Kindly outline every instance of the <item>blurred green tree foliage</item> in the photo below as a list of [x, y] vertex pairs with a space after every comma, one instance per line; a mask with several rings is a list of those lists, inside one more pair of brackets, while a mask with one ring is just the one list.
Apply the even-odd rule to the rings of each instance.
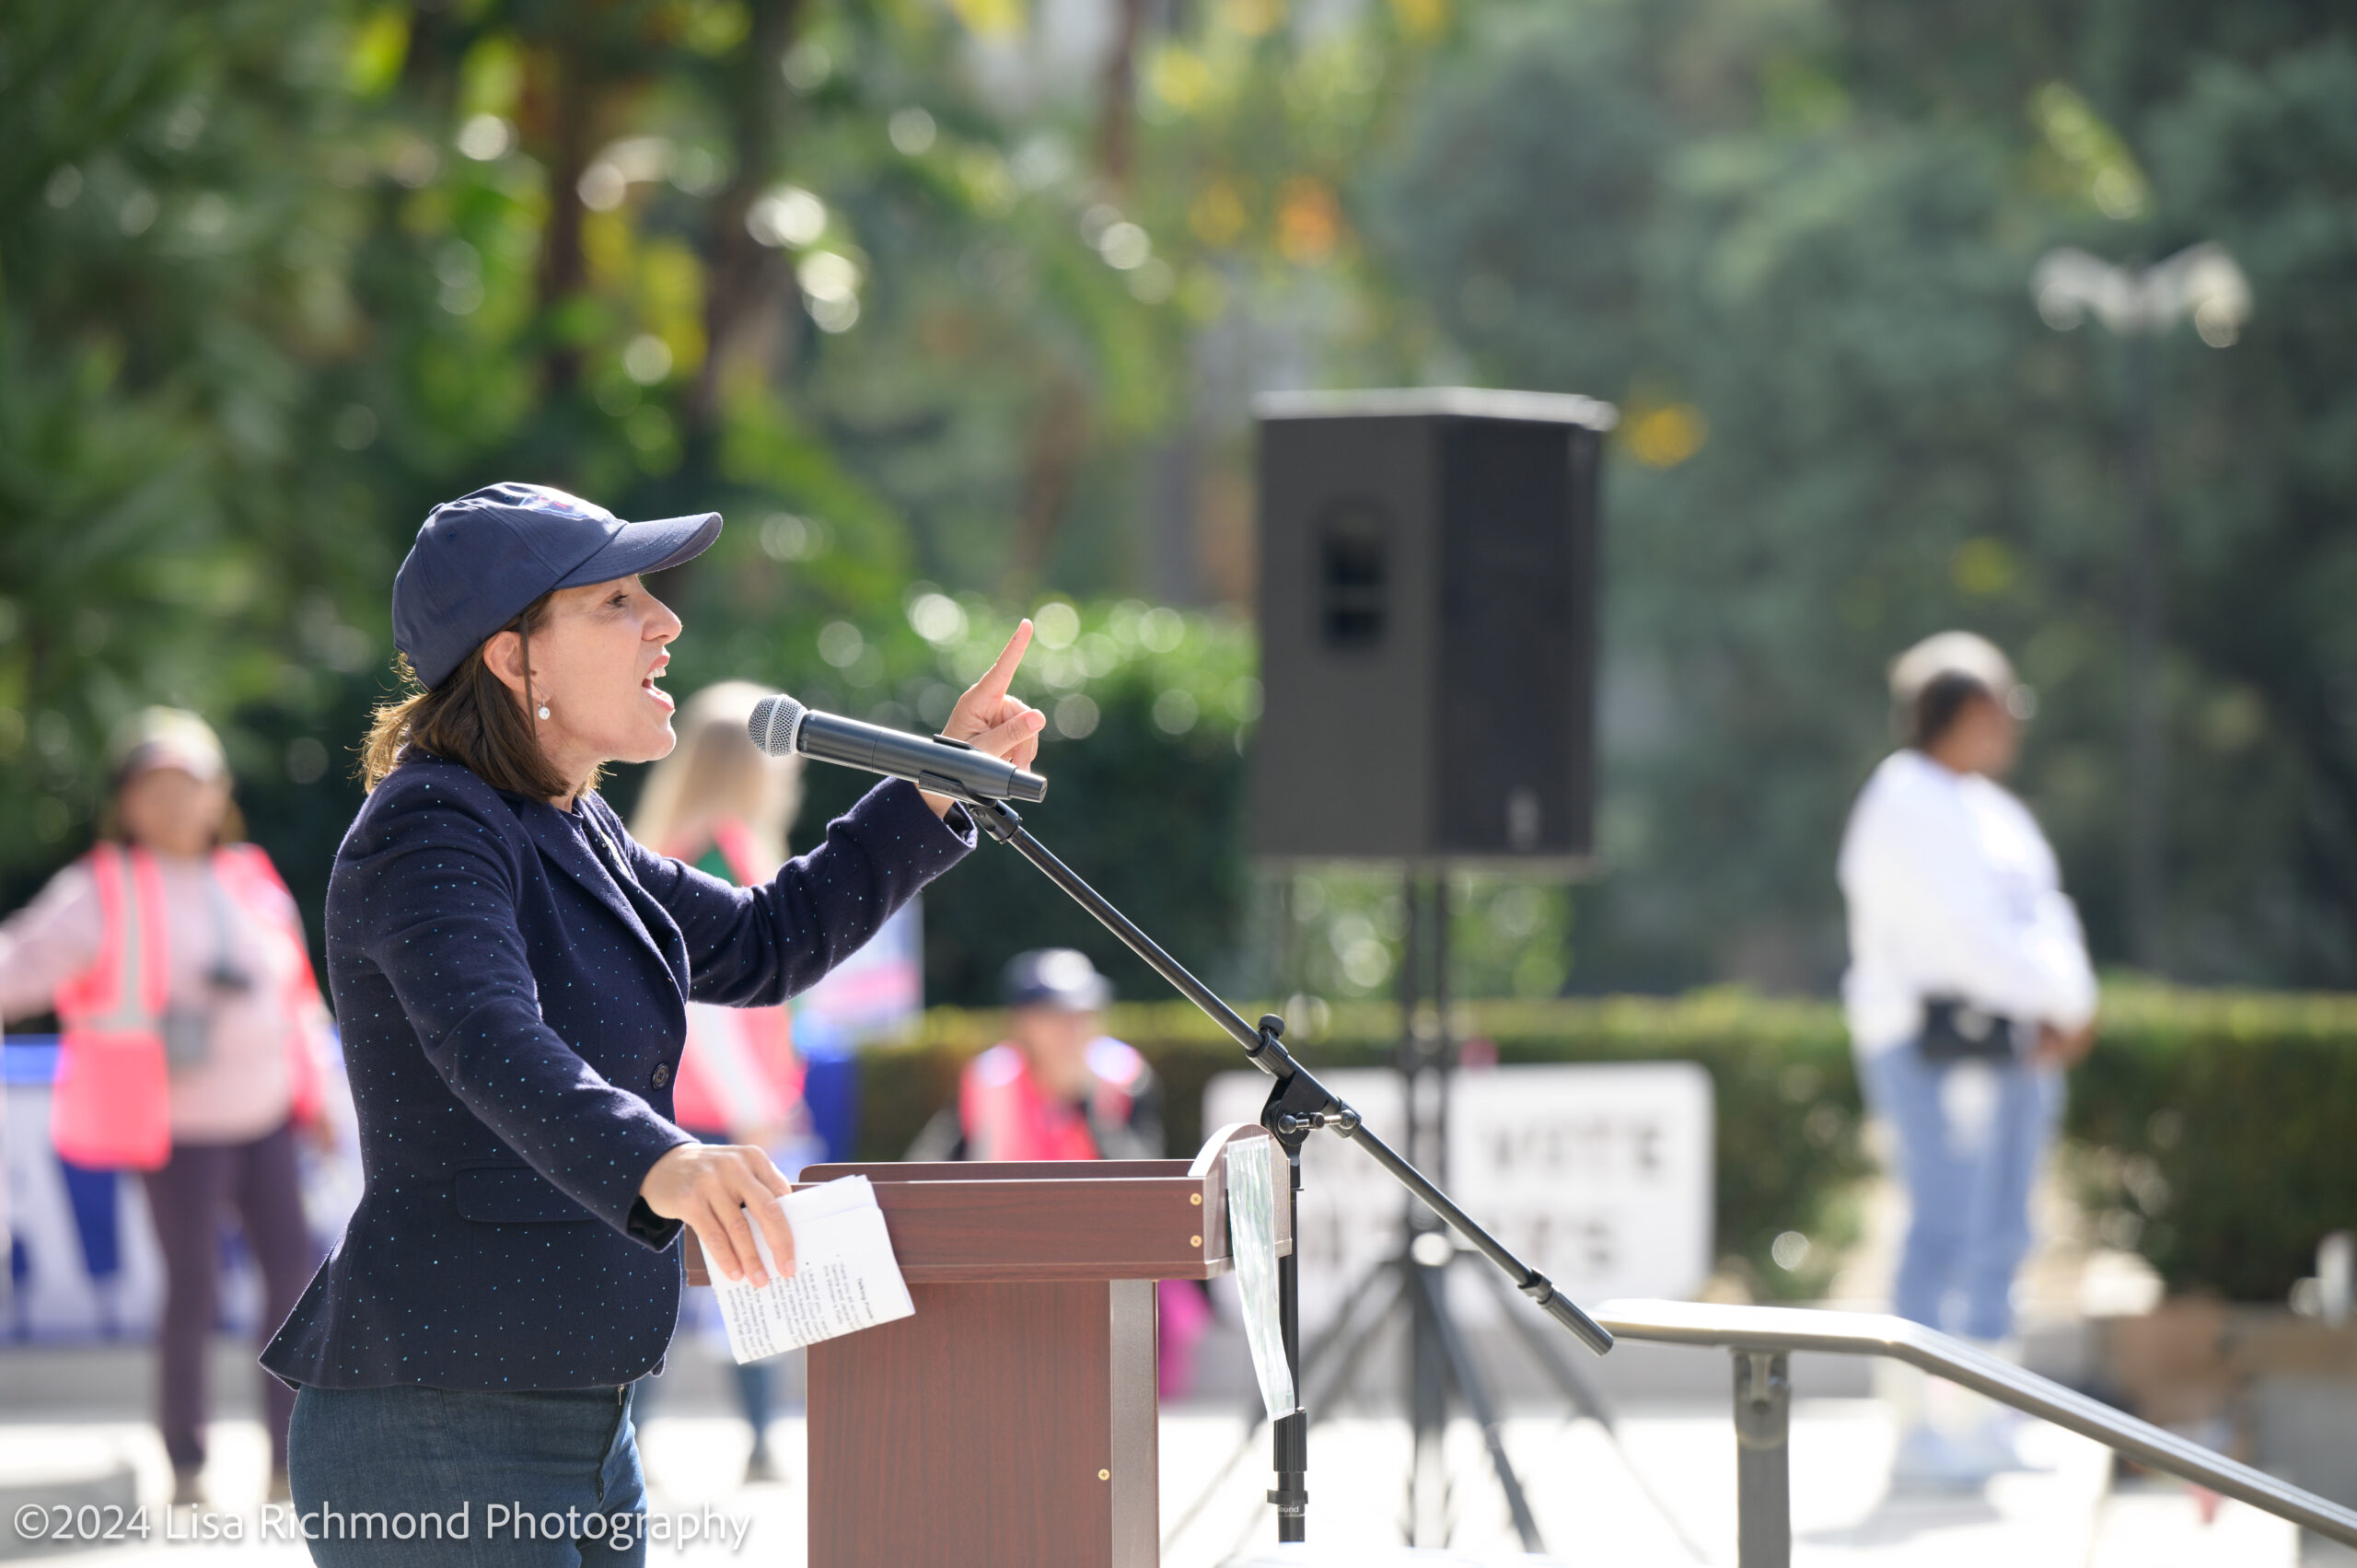
[[[1278, 6], [1223, 6], [1178, 29], [1123, 0], [1105, 37], [998, 3], [865, 5], [856, 0], [603, 0], [591, 4], [241, 1], [202, 14], [151, 0], [29, 5], [0, 20], [5, 342], [0, 342], [0, 503], [7, 514], [0, 654], [0, 890], [14, 904], [94, 830], [109, 726], [149, 700], [198, 706], [227, 730], [250, 822], [313, 907], [356, 792], [347, 773], [366, 710], [392, 689], [385, 587], [417, 520], [435, 501], [503, 476], [559, 482], [637, 517], [720, 505], [735, 524], [714, 552], [657, 586], [686, 615], [679, 684], [746, 673], [902, 723], [932, 703], [958, 657], [911, 632], [908, 609], [930, 598], [1004, 632], [997, 604], [1134, 587], [1154, 575], [1136, 518], [1155, 509], [1191, 530], [1191, 487], [1158, 482], [1191, 419], [1190, 343], [1248, 285], [1318, 274], [1330, 301], [1357, 256], [1336, 197], [1359, 125], [1411, 40], [1391, 20], [1299, 38]], [[1241, 952], [1235, 798], [1251, 653], [1237, 623], [1107, 598], [1073, 645], [1120, 650], [1105, 670], [1039, 678], [1063, 714], [1101, 713], [1102, 737], [1065, 767], [1063, 847], [1215, 967]], [[1031, 889], [939, 896], [934, 949], [950, 994], [985, 996], [1007, 951], [1072, 931]], [[1199, 598], [1183, 540], [1162, 586]], [[1221, 582], [1241, 594], [1235, 527]], [[849, 637], [873, 658], [830, 662]], [[1233, 476], [1212, 498], [1237, 518]], [[1167, 856], [1133, 852], [1155, 830]]]
[[2348, 985], [2357, 970], [2357, 648], [2341, 608], [2357, 568], [2357, 347], [2342, 301], [2357, 266], [2357, 56], [2348, 25], [2309, 6], [1754, 6], [1690, 0], [1638, 9], [1603, 2], [1485, 7], [1422, 98], [1403, 145], [1358, 190], [1409, 294], [1427, 303], [1486, 381], [1606, 393], [1624, 405], [1610, 488], [1604, 884], [1582, 896], [1578, 983], [1675, 985], [1725, 975], [1783, 987], [1828, 982], [1843, 954], [1831, 858], [1851, 795], [1888, 741], [1878, 675], [1899, 647], [1949, 624], [1978, 628], [2009, 646], [2044, 699], [2020, 784], [2055, 838], [2102, 955], [2121, 950], [2124, 495], [2119, 471], [2121, 346], [2094, 325], [2066, 336], [2041, 323], [2026, 286], [2041, 252], [2068, 242], [2121, 261], [2152, 261], [2200, 238], [2223, 242], [2250, 274], [2257, 311], [2232, 347], [2208, 347], [2182, 324], [2160, 352], [2161, 489], [2168, 543], [2169, 952], [2180, 976]]
[[[1143, 626], [1151, 602], [1250, 601], [1249, 392], [1269, 385], [1474, 379], [1591, 391], [1626, 408], [1611, 464], [1606, 882], [1580, 894], [1468, 881], [1457, 912], [1469, 990], [1674, 985], [1713, 975], [1821, 985], [1840, 961], [1829, 865], [1846, 797], [1880, 748], [1878, 668], [1904, 640], [1960, 621], [2006, 640], [2048, 697], [2026, 779], [2107, 947], [2118, 927], [2117, 345], [2047, 331], [2027, 304], [2027, 267], [2052, 242], [2148, 260], [2196, 237], [2223, 240], [2252, 273], [2258, 312], [2230, 351], [2177, 337], [2165, 353], [2175, 948], [2185, 973], [2340, 983], [2357, 965], [2357, 646], [2333, 612], [2352, 570], [2350, 277], [2357, 66], [2342, 22], [2285, 0], [2213, 11], [2164, 0], [2091, 9], [1497, 0], [1120, 0], [1058, 7], [1019, 0], [23, 0], [0, 17], [0, 900], [12, 905], [92, 830], [106, 727], [144, 701], [185, 701], [225, 723], [255, 830], [311, 902], [352, 808], [351, 744], [390, 679], [385, 585], [428, 505], [499, 477], [542, 479], [643, 517], [718, 505], [732, 524], [714, 552], [657, 586], [687, 618], [677, 685], [746, 674], [881, 717], [923, 720], [977, 640], [1025, 607], [1070, 606], [1074, 650]], [[1252, 653], [1235, 615], [1189, 613], [1175, 643], [1034, 691], [1097, 712], [1090, 745], [1052, 745], [1061, 784], [1040, 830], [1204, 967], [1281, 992], [1379, 993], [1396, 962], [1396, 888], [1345, 873], [1253, 890], [1234, 817]], [[969, 872], [935, 902], [937, 988], [976, 1001], [1011, 947], [1080, 933], [1010, 871]]]
[[[1048, 801], [1021, 810], [1040, 839], [1209, 979], [1228, 986], [1266, 985], [1269, 971], [1238, 939], [1237, 913], [1246, 903], [1240, 761], [1260, 703], [1251, 637], [1230, 611], [1184, 612], [1132, 599], [1081, 606], [1052, 597], [1032, 608], [1036, 640], [1013, 690], [1049, 716], [1039, 765], [1052, 780]], [[923, 580], [873, 614], [828, 621], [787, 657], [805, 670], [791, 688], [810, 705], [917, 731], [937, 731], [958, 693], [991, 665], [1016, 621], [981, 595], [954, 596]], [[1165, 988], [1115, 940], [1013, 853], [984, 843], [969, 864], [925, 893], [927, 995], [993, 1001], [1005, 961], [1026, 947], [1075, 945], [1090, 952], [1125, 997], [1159, 998]], [[859, 772], [814, 764], [804, 774], [804, 804], [791, 838], [804, 846], [874, 782]], [[682, 691], [735, 668], [683, 638], [672, 684]], [[642, 770], [621, 769], [607, 793], [621, 805], [634, 799]]]
[[336, 28], [274, 0], [244, 0], [200, 10], [122, 1], [31, 3], [11, 7], [0, 32], [0, 873], [19, 879], [87, 834], [102, 784], [97, 761], [106, 728], [130, 708], [166, 695], [220, 714], [245, 703], [309, 708], [320, 680], [379, 663], [377, 645], [345, 624], [343, 608], [388, 572], [393, 558], [348, 512], [350, 485], [316, 400], [315, 366], [350, 352], [361, 333], [341, 260], [355, 215], [319, 174], [317, 147], [338, 130]]

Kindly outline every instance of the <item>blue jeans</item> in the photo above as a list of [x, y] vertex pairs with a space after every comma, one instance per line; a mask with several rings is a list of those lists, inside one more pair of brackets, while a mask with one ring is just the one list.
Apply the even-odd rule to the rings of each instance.
[[577, 1568], [587, 1563], [642, 1568], [645, 1561], [644, 1486], [627, 1388], [519, 1392], [478, 1392], [403, 1386], [362, 1389], [303, 1388], [297, 1395], [290, 1430], [290, 1481], [294, 1504], [315, 1564], [331, 1568]]
[[[1983, 1340], [2005, 1339], [2013, 1330], [2012, 1283], [2031, 1242], [2029, 1201], [2064, 1101], [2060, 1071], [2008, 1062], [1927, 1064], [1912, 1041], [1862, 1059], [1861, 1077], [1870, 1109], [1892, 1125], [1912, 1211], [1893, 1294], [1893, 1311], [1915, 1322]], [[1950, 1321], [1950, 1297], [1961, 1295], [1961, 1320]]]

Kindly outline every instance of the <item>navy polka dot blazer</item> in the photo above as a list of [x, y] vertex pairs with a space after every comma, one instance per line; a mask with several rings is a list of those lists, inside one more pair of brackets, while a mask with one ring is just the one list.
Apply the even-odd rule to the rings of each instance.
[[606, 802], [591, 794], [572, 813], [495, 790], [459, 764], [425, 757], [401, 765], [371, 794], [344, 839], [331, 876], [325, 923], [329, 976], [357, 1113], [366, 1188], [346, 1233], [263, 1354], [263, 1365], [290, 1383], [341, 1388], [416, 1384], [459, 1389], [555, 1389], [621, 1384], [657, 1367], [676, 1327], [681, 1275], [676, 1222], [658, 1219], [636, 1197], [648, 1168], [689, 1135], [670, 1121], [671, 1086], [685, 1036], [684, 1001], [772, 1005], [806, 988], [866, 941], [916, 890], [971, 848], [974, 830], [959, 810], [942, 822], [906, 783], [879, 785], [768, 886], [743, 890], [635, 844]]

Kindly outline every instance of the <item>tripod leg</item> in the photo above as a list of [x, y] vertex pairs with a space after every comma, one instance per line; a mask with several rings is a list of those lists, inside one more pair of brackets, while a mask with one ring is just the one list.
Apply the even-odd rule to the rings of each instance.
[[[1331, 1379], [1319, 1387], [1317, 1404], [1321, 1413], [1353, 1387], [1359, 1369], [1379, 1336], [1387, 1320], [1402, 1302], [1402, 1289], [1396, 1284], [1391, 1294], [1350, 1341]], [[1389, 1272], [1390, 1265], [1384, 1265], [1379, 1272]]]
[[1578, 1412], [1598, 1423], [1608, 1434], [1614, 1431], [1614, 1414], [1598, 1391], [1584, 1377], [1550, 1335], [1540, 1331], [1527, 1311], [1527, 1305], [1494, 1271], [1485, 1270], [1480, 1273], [1499, 1300], [1505, 1319]]
[[1597, 1422], [1639, 1489], [1695, 1563], [1707, 1562], [1707, 1556], [1687, 1531], [1677, 1513], [1656, 1492], [1629, 1457], [1617, 1428], [1610, 1407], [1561, 1352], [1556, 1341], [1527, 1315], [1527, 1306], [1493, 1271], [1483, 1270], [1480, 1276], [1489, 1281], [1500, 1300], [1504, 1316], [1575, 1408], [1575, 1416], [1582, 1413]]
[[1408, 1283], [1410, 1311], [1409, 1410], [1411, 1446], [1407, 1523], [1409, 1543], [1418, 1547], [1445, 1547], [1449, 1536], [1448, 1480], [1444, 1444], [1447, 1422], [1447, 1361], [1434, 1320], [1437, 1308], [1422, 1282], [1432, 1270], [1410, 1257], [1399, 1263]]
[[[1344, 1352], [1329, 1381], [1318, 1385], [1313, 1396], [1305, 1395], [1313, 1408], [1312, 1423], [1330, 1418], [1333, 1403], [1354, 1385], [1358, 1372], [1392, 1314], [1403, 1306], [1407, 1287], [1395, 1282], [1394, 1292], [1345, 1339], [1342, 1331], [1346, 1322], [1355, 1318], [1364, 1295], [1355, 1295], [1344, 1310], [1344, 1317], [1326, 1331], [1318, 1349], [1311, 1353], [1309, 1365], [1314, 1369], [1325, 1350], [1340, 1343]], [[1248, 1450], [1263, 1417], [1259, 1417], [1217, 1478], [1164, 1539], [1166, 1553]], [[1378, 1264], [1355, 1290], [1369, 1291], [1376, 1281], [1394, 1272], [1394, 1263]], [[1225, 1556], [1240, 1552], [1257, 1526], [1257, 1520], [1240, 1535]], [[1310, 1375], [1305, 1372], [1305, 1389]]]
[[1413, 1271], [1424, 1298], [1431, 1330], [1446, 1360], [1450, 1376], [1481, 1428], [1490, 1457], [1523, 1548], [1528, 1553], [1540, 1554], [1546, 1550], [1535, 1518], [1504, 1446], [1502, 1424], [1487, 1386], [1458, 1328], [1449, 1315], [1442, 1294], [1443, 1270], [1419, 1266]]
[[[1330, 1383], [1320, 1386], [1314, 1406], [1321, 1408], [1351, 1385], [1360, 1362], [1399, 1299], [1398, 1286], [1355, 1334], [1353, 1330], [1364, 1304], [1393, 1272], [1388, 1260], [1369, 1269], [1348, 1291], [1334, 1319], [1307, 1349], [1302, 1366], [1302, 1399], [1311, 1403], [1310, 1387], [1329, 1356], [1340, 1347], [1344, 1353]], [[1247, 1426], [1236, 1447], [1191, 1504], [1165, 1533], [1165, 1551], [1191, 1527], [1251, 1450], [1268, 1419], [1256, 1387], [1248, 1395]]]

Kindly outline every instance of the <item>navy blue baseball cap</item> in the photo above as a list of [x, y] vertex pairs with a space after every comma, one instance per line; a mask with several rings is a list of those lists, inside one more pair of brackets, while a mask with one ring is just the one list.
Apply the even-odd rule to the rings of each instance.
[[436, 687], [479, 645], [550, 590], [601, 582], [672, 566], [700, 554], [716, 540], [723, 525], [720, 514], [709, 513], [644, 522], [623, 522], [604, 508], [548, 486], [503, 482], [437, 506], [429, 514], [395, 579], [392, 597], [393, 640], [424, 686]]

